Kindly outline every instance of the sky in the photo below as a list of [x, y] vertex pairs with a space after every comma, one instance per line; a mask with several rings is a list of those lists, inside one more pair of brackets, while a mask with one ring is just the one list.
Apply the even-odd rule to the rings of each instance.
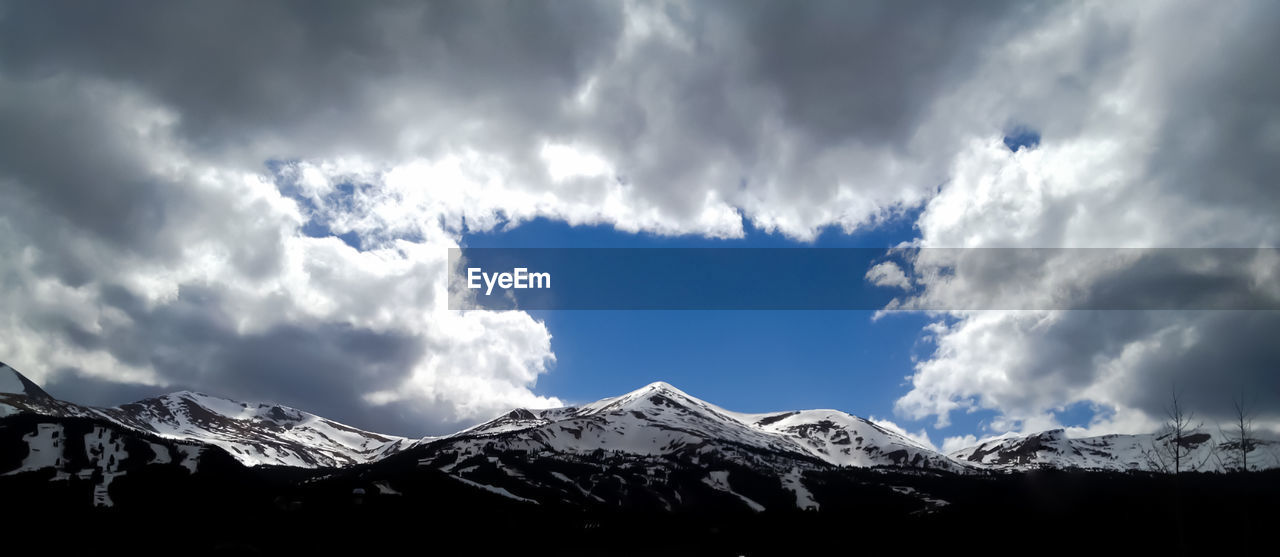
[[[1228, 417], [1232, 397], [1246, 392], [1259, 426], [1280, 431], [1280, 313], [1274, 310], [1064, 310], [1109, 299], [1200, 297], [1205, 284], [1226, 284], [1273, 307], [1280, 294], [1274, 250], [1150, 263], [1105, 250], [1068, 250], [1022, 260], [949, 260], [957, 251], [927, 251], [864, 276], [866, 288], [904, 288], [898, 311], [454, 311], [446, 303], [447, 252], [460, 246], [575, 247], [1274, 248], [1280, 235], [1280, 74], [1272, 69], [1280, 44], [1280, 6], [1274, 2], [518, 2], [115, 2], [0, 2], [0, 358], [61, 398], [88, 404], [117, 404], [178, 389], [287, 404], [367, 429], [411, 436], [447, 433], [517, 407], [549, 407], [616, 395], [660, 378], [720, 406], [743, 411], [831, 407], [882, 420], [945, 449], [999, 434], [1067, 427], [1073, 435], [1149, 431], [1159, 425], [1172, 388], [1208, 423]], [[998, 275], [1009, 288], [987, 288]]]

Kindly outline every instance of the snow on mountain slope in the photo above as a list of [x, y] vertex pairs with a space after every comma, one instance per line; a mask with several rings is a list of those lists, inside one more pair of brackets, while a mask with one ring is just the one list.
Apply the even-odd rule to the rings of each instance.
[[[730, 411], [693, 397], [669, 384], [658, 382], [626, 394], [575, 407], [540, 410], [519, 409], [450, 436], [421, 443], [411, 455], [420, 465], [490, 488], [501, 488], [520, 497], [562, 500], [571, 504], [648, 505], [669, 509], [714, 501], [758, 511], [777, 505], [801, 509], [819, 509], [810, 481], [811, 473], [829, 470], [831, 466], [892, 466], [918, 469], [962, 471], [970, 469], [912, 440], [860, 418], [829, 409], [752, 415]], [[922, 500], [928, 494], [908, 494], [903, 497]]]
[[74, 411], [66, 408], [66, 404], [53, 398], [37, 385], [8, 365], [0, 362], [0, 417], [21, 412], [31, 412], [45, 415], [62, 416]]
[[409, 444], [405, 438], [371, 433], [286, 406], [245, 403], [194, 392], [184, 391], [110, 408], [94, 408], [94, 412], [115, 422], [169, 438], [199, 441], [221, 447], [245, 465], [271, 464], [305, 467], [336, 467], [371, 461], [398, 450]]
[[[1152, 435], [1116, 435], [1071, 439], [1062, 430], [984, 440], [979, 444], [946, 455], [872, 422], [837, 410], [810, 410], [754, 414], [733, 412], [701, 400], [661, 381], [620, 396], [603, 399], [583, 406], [540, 410], [517, 409], [493, 420], [442, 438], [407, 439], [364, 431], [286, 406], [244, 403], [193, 392], [179, 392], [112, 408], [89, 408], [55, 399], [10, 367], [0, 363], [0, 416], [23, 412], [55, 417], [98, 417], [126, 427], [174, 439], [205, 443], [223, 448], [243, 464], [312, 467], [336, 467], [374, 461], [412, 447], [429, 447], [436, 453], [452, 453], [454, 463], [495, 450], [585, 456], [599, 451], [648, 457], [708, 454], [774, 468], [784, 473], [819, 464], [862, 467], [893, 466], [950, 471], [1062, 468], [1101, 470], [1151, 470], [1150, 450], [1159, 439]], [[1206, 435], [1188, 440], [1194, 451], [1187, 459], [1203, 470], [1221, 470], [1225, 465], [1223, 440]], [[1249, 454], [1250, 468], [1280, 468], [1280, 441], [1260, 441]]]
[[[1064, 430], [1057, 429], [1024, 436], [1016, 436], [993, 439], [950, 453], [951, 458], [988, 469], [1017, 470], [1040, 468], [1127, 471], [1160, 471], [1163, 467], [1156, 457], [1156, 447], [1167, 439], [1153, 434], [1124, 435], [1118, 434], [1071, 439]], [[1184, 470], [1221, 471], [1230, 460], [1231, 450], [1223, 445], [1223, 441], [1206, 432], [1187, 437], [1184, 443], [1188, 450], [1183, 466]], [[1280, 467], [1280, 443], [1270, 440], [1259, 440], [1249, 455], [1251, 469], [1259, 469]]]
[[199, 442], [221, 447], [245, 465], [281, 465], [305, 467], [326, 467], [343, 466], [372, 461], [405, 448], [412, 443], [404, 438], [368, 432], [286, 406], [244, 403], [198, 393], [184, 391], [110, 408], [87, 407], [55, 399], [7, 365], [0, 364], [0, 416], [22, 412], [54, 417], [98, 417], [126, 427], [172, 439]]
[[890, 465], [959, 470], [965, 468], [929, 448], [861, 418], [832, 410], [815, 410], [766, 414], [746, 414], [729, 411], [691, 396], [666, 383], [657, 382], [621, 396], [603, 399], [583, 406], [537, 411], [518, 409], [496, 419], [437, 441], [437, 447], [453, 446], [467, 455], [487, 446], [511, 450], [584, 454], [600, 449], [649, 456], [664, 455], [687, 450], [704, 450], [712, 443], [771, 453], [787, 453], [834, 465], [864, 466]]
[[950, 470], [957, 470], [961, 467], [938, 452], [911, 439], [877, 425], [871, 421], [834, 410], [807, 410], [771, 414], [741, 415], [747, 422], [761, 430], [790, 437], [811, 454], [827, 462], [838, 465], [863, 467], [887, 464]]
[[510, 450], [580, 454], [601, 450], [652, 456], [699, 449], [710, 442], [744, 446], [771, 451], [797, 452], [799, 447], [788, 439], [750, 427], [715, 407], [691, 397], [664, 383], [654, 383], [631, 393], [582, 406], [538, 411], [518, 409], [491, 421], [436, 441], [436, 447], [451, 446], [464, 453], [477, 451], [486, 446]]
[[130, 429], [86, 419], [32, 415], [36, 422], [7, 422], [0, 429], [0, 449], [14, 455], [24, 455], [22, 459], [0, 469], [0, 477], [14, 476], [29, 472], [52, 470], [51, 482], [84, 481], [92, 482], [92, 505], [108, 507], [114, 506], [109, 487], [117, 477], [139, 472], [153, 465], [177, 467], [191, 474], [196, 473], [206, 447], [201, 444], [146, 437]]
[[[1162, 466], [1152, 462], [1153, 448], [1163, 440], [1154, 434], [1112, 435], [1072, 439], [1062, 430], [991, 439], [947, 455], [865, 419], [835, 410], [810, 410], [755, 414], [732, 412], [693, 397], [668, 384], [657, 382], [622, 396], [609, 398], [581, 406], [538, 411], [520, 409], [443, 440], [463, 449], [459, 454], [472, 454], [482, 447], [584, 454], [600, 449], [648, 456], [665, 455], [714, 442], [778, 453], [797, 452], [832, 465], [866, 467], [887, 465], [959, 472], [974, 470], [1019, 470], [1044, 468], [1123, 471], [1130, 470], [1161, 471]], [[1204, 433], [1184, 440], [1189, 452], [1183, 466], [1205, 471], [1219, 471], [1231, 465], [1231, 450], [1220, 437]], [[1280, 468], [1280, 441], [1260, 439], [1248, 454], [1250, 469]]]
[[52, 398], [37, 385], [8, 365], [0, 362], [0, 395], [22, 395], [35, 398]]
[[0, 393], [9, 394], [26, 394], [26, 387], [21, 380], [19, 375], [11, 368], [4, 364], [0, 364]]

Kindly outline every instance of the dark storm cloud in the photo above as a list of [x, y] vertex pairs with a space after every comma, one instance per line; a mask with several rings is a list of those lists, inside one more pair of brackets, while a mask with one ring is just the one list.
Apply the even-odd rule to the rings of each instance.
[[[1280, 275], [1280, 260], [1275, 249], [1175, 249], [956, 249], [920, 250], [919, 254], [961, 261], [948, 276], [926, 278], [926, 307], [936, 309], [1024, 310], [991, 315], [971, 311], [942, 338], [946, 348], [918, 367], [914, 390], [898, 404], [912, 410], [923, 395], [952, 400], [974, 399], [977, 407], [997, 409], [1010, 419], [1026, 419], [1080, 401], [1123, 406], [1160, 421], [1175, 388], [1186, 405], [1210, 425], [1230, 419], [1233, 399], [1246, 392], [1259, 421], [1280, 421], [1280, 350], [1270, 339], [1280, 328], [1280, 295], [1273, 278]], [[1048, 315], [1043, 310], [1065, 310]]]
[[[236, 222], [256, 201], [239, 198], [240, 192], [202, 187], [198, 177], [181, 168], [188, 162], [172, 155], [183, 144], [165, 135], [153, 114], [133, 95], [62, 73], [37, 82], [10, 81], [0, 73], [0, 78], [0, 172], [0, 191], [5, 203], [3, 216], [26, 243], [40, 250], [34, 269], [76, 287], [94, 281], [104, 268], [130, 263], [161, 263], [179, 259], [191, 245], [212, 240], [223, 242], [234, 266], [248, 278], [260, 278], [277, 270], [284, 223], [262, 221]], [[176, 171], [156, 170], [171, 165]]]
[[[707, 190], [768, 219], [778, 203], [800, 203], [806, 210], [783, 223], [793, 235], [825, 224], [797, 220], [838, 218], [857, 223], [878, 211], [868, 206], [824, 212], [841, 181], [863, 191], [869, 206], [915, 203], [940, 180], [942, 157], [921, 164], [919, 183], [895, 183], [883, 177], [885, 163], [867, 158], [884, 149], [904, 151], [939, 96], [972, 72], [987, 52], [1042, 16], [1044, 10], [997, 2], [953, 4], [806, 2], [738, 2], [682, 5], [642, 4], [668, 18], [660, 25], [634, 13], [627, 23], [620, 3], [500, 2], [363, 3], [341, 2], [140, 2], [120, 4], [19, 2], [6, 6], [0, 19], [0, 72], [28, 89], [62, 76], [71, 96], [85, 79], [118, 85], [173, 112], [177, 143], [255, 169], [266, 159], [319, 158], [355, 153], [384, 161], [465, 146], [502, 154], [519, 180], [535, 190], [548, 186], [538, 154], [544, 140], [583, 142], [605, 154], [642, 204], [652, 204], [677, 221], [694, 221], [704, 208]], [[69, 125], [52, 125], [14, 167], [17, 183], [75, 223], [121, 239], [183, 219], [186, 191], [139, 171], [138, 156], [82, 147], [111, 146], [117, 119], [96, 130], [90, 118], [67, 117], [90, 122], [68, 143]], [[85, 153], [82, 164], [58, 166], [54, 145]], [[99, 109], [93, 99], [51, 100], [45, 111], [71, 106]], [[671, 25], [678, 39], [658, 32], [631, 37], [630, 27]], [[871, 151], [842, 164], [838, 152], [852, 143]], [[590, 86], [597, 98], [591, 107], [575, 106], [574, 98]], [[24, 129], [58, 123], [35, 112]], [[99, 183], [97, 194], [77, 195], [73, 188]], [[33, 103], [14, 108], [25, 115]]]
[[113, 406], [158, 396], [185, 389], [181, 386], [159, 387], [141, 384], [121, 382], [87, 375], [75, 368], [61, 368], [51, 373], [51, 379], [43, 386], [50, 395], [58, 399], [82, 405], [104, 407]]
[[[400, 2], [252, 2], [137, 1], [120, 3], [18, 2], [6, 6], [0, 24], [0, 67], [18, 79], [38, 79], [67, 72], [137, 86], [180, 114], [181, 135], [193, 144], [218, 149], [236, 148], [241, 143], [272, 142], [280, 157], [316, 157], [341, 149], [367, 151], [394, 145], [400, 115], [380, 112], [386, 103], [422, 103], [414, 112], [463, 111], [481, 118], [544, 118], [558, 111], [557, 102], [576, 87], [585, 71], [610, 51], [621, 25], [620, 6], [612, 3]], [[445, 130], [421, 130], [446, 140]]]
[[[489, 143], [517, 142], [526, 155], [537, 148], [527, 129], [557, 112], [560, 99], [571, 92], [594, 61], [610, 52], [620, 24], [618, 7], [607, 4], [443, 2], [425, 4], [328, 2], [140, 2], [122, 3], [14, 2], [0, 10], [0, 163], [0, 192], [50, 212], [39, 228], [70, 227], [85, 230], [123, 252], [152, 258], [171, 259], [190, 235], [228, 239], [245, 274], [257, 278], [271, 271], [279, 254], [267, 231], [218, 226], [237, 217], [205, 211], [226, 211], [229, 199], [216, 199], [185, 182], [195, 177], [156, 175], [155, 133], [134, 130], [148, 102], [158, 102], [175, 120], [177, 134], [166, 142], [175, 149], [199, 149], [232, 157], [254, 171], [268, 158], [316, 157], [353, 152], [390, 156], [400, 135], [408, 130], [437, 144], [455, 142], [458, 119], [487, 122], [481, 133]], [[406, 125], [404, 113], [383, 111], [393, 104], [416, 116]], [[71, 260], [62, 264], [67, 275], [84, 274]], [[260, 240], [236, 241], [240, 234]]]
[[[670, 40], [660, 33], [628, 45], [612, 69], [596, 77], [596, 108], [574, 115], [575, 134], [603, 150], [631, 182], [645, 185], [647, 198], [681, 217], [693, 218], [708, 189], [742, 206], [748, 219], [792, 204], [805, 208], [828, 206], [842, 181], [878, 204], [888, 205], [922, 196], [941, 179], [941, 163], [911, 141], [934, 141], [917, 135], [938, 98], [971, 74], [986, 53], [1043, 16], [1046, 10], [1009, 3], [797, 2], [746, 1], [694, 3], [661, 7], [674, 32], [688, 41]], [[903, 182], [885, 175], [886, 157], [858, 158], [860, 151], [918, 156], [919, 182]], [[766, 199], [770, 202], [756, 207], [743, 196]]]
[[[0, 169], [0, 191], [16, 210], [11, 216], [42, 250], [41, 264], [74, 285], [92, 280], [83, 254], [68, 255], [68, 230], [80, 230], [123, 256], [163, 261], [175, 259], [192, 241], [223, 240], [245, 277], [258, 280], [274, 272], [281, 256], [279, 232], [261, 221], [245, 227], [234, 197], [192, 186], [197, 176], [156, 172], [177, 154], [258, 172], [266, 160], [355, 155], [381, 160], [430, 155], [443, 146], [477, 145], [511, 153], [516, 164], [528, 164], [540, 145], [536, 134], [555, 129], [563, 98], [571, 95], [591, 67], [610, 56], [622, 25], [618, 4], [458, 2], [360, 4], [351, 2], [171, 2], [79, 3], [7, 2], [0, 11]], [[418, 139], [411, 145], [399, 144], [405, 133]]]
[[805, 131], [815, 145], [839, 143], [851, 138], [864, 143], [897, 145], [907, 141], [934, 100], [951, 84], [970, 76], [989, 48], [999, 45], [1038, 16], [1036, 8], [1017, 2], [854, 2], [832, 1], [796, 2], [750, 1], [718, 4], [719, 10], [739, 28], [749, 79], [762, 83], [781, 100], [787, 120]]
[[[1187, 44], [1172, 32], [1161, 46], [1167, 49], [1171, 58], [1181, 58], [1185, 63], [1159, 68], [1176, 90], [1167, 92], [1170, 111], [1177, 116], [1165, 120], [1159, 135], [1161, 141], [1148, 164], [1148, 171], [1155, 180], [1198, 204], [1235, 211], [1280, 214], [1280, 100], [1280, 72], [1269, 71], [1280, 48], [1280, 4], [1273, 2], [1248, 3], [1249, 10], [1220, 12], [1227, 37], [1212, 50], [1200, 48], [1201, 42]], [[1232, 238], [1214, 238], [1221, 245], [1233, 245]]]
[[151, 232], [163, 228], [175, 194], [143, 168], [144, 164], [128, 143], [117, 140], [120, 119], [101, 116], [91, 93], [68, 87], [66, 80], [53, 79], [48, 85], [17, 84], [0, 80], [0, 166], [0, 191], [49, 207], [63, 226], [83, 227], [112, 244], [148, 251], [157, 248]]
[[1066, 312], [1033, 337], [1024, 340], [1023, 350], [1035, 357], [1008, 373], [1011, 381], [1022, 389], [990, 394], [999, 398], [1000, 406], [1026, 413], [1051, 402], [1105, 380], [1107, 369], [1098, 362], [1122, 357], [1123, 351], [1133, 342], [1153, 343], [1146, 354], [1111, 393], [1115, 401], [1140, 410], [1158, 420], [1162, 418], [1175, 388], [1184, 404], [1210, 426], [1230, 421], [1233, 400], [1244, 393], [1260, 422], [1280, 419], [1280, 347], [1273, 339], [1280, 326], [1280, 311], [1084, 311]]
[[1280, 345], [1274, 341], [1280, 328], [1280, 312], [1234, 311], [1195, 312], [1186, 318], [1194, 324], [1195, 346], [1183, 348], [1177, 345], [1178, 338], [1170, 339], [1169, 348], [1155, 353], [1136, 370], [1130, 395], [1137, 406], [1156, 416], [1163, 416], [1172, 392], [1176, 389], [1189, 408], [1196, 411], [1207, 423], [1228, 422], [1233, 414], [1233, 400], [1243, 396], [1259, 420], [1280, 421]]
[[1070, 387], [1083, 388], [1098, 379], [1097, 357], [1120, 357], [1126, 343], [1156, 341], [1155, 348], [1135, 366], [1116, 393], [1117, 400], [1162, 420], [1175, 388], [1184, 403], [1210, 424], [1229, 422], [1235, 398], [1245, 394], [1259, 420], [1280, 420], [1280, 348], [1271, 340], [1280, 328], [1280, 312], [1274, 311], [1174, 311], [1072, 312], [1047, 336], [1063, 350], [1043, 353], [1036, 369], [1027, 370], [1028, 384], [1036, 384], [1057, 371], [1065, 371]]
[[[938, 248], [913, 249], [901, 248], [893, 252], [912, 264], [906, 266], [929, 277], [921, 296], [909, 298], [899, 307], [937, 311], [970, 310], [1141, 310], [1148, 309], [1173, 310], [1280, 310], [1280, 288], [1271, 281], [1280, 275], [1280, 250], [1273, 248]], [[1060, 271], [1064, 267], [1084, 270], [1079, 276], [1064, 280]]]
[[1070, 307], [1112, 309], [1191, 309], [1280, 310], [1280, 289], [1266, 282], [1272, 277], [1280, 277], [1280, 252], [1274, 249], [1158, 249], [1154, 250], [1137, 250], [1144, 254], [1128, 265], [1104, 276], [1086, 287], [1084, 295]]
[[[274, 327], [260, 332], [238, 333], [233, 318], [222, 310], [221, 293], [209, 288], [184, 287], [174, 301], [149, 310], [137, 297], [117, 285], [103, 288], [102, 301], [124, 311], [130, 318], [129, 324], [92, 333], [64, 319], [46, 329], [59, 332], [75, 345], [91, 350], [104, 349], [124, 363], [155, 368], [172, 388], [186, 388], [239, 400], [272, 401], [315, 412], [329, 418], [379, 432], [415, 436], [436, 433], [444, 415], [427, 415], [396, 408], [374, 408], [360, 398], [363, 393], [391, 388], [400, 383], [426, 349], [422, 340], [401, 334], [357, 328], [345, 324], [301, 321]], [[68, 400], [88, 404], [123, 404], [137, 394], [152, 396], [160, 391], [154, 387], [127, 385], [101, 390], [102, 381], [83, 370], [61, 369], [49, 386], [54, 391], [68, 393]]]

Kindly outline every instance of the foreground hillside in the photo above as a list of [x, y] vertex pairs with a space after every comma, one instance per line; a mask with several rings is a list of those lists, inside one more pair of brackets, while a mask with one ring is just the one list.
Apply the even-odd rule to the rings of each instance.
[[[1273, 471], [1246, 475], [1194, 474], [1174, 478], [1166, 475], [1044, 471], [986, 475], [932, 475], [847, 468], [807, 474], [805, 480], [822, 511], [801, 511], [781, 504], [756, 512], [706, 492], [697, 506], [671, 511], [608, 505], [586, 508], [560, 503], [542, 504], [518, 500], [464, 483], [442, 472], [409, 468], [375, 471], [362, 466], [331, 475], [290, 468], [245, 468], [228, 457], [222, 464], [194, 474], [133, 474], [116, 479], [116, 507], [98, 509], [78, 503], [91, 484], [42, 482], [37, 478], [0, 477], [6, 504], [0, 514], [7, 531], [6, 549], [29, 553], [95, 551], [114, 546], [194, 555], [336, 553], [364, 555], [406, 550], [427, 554], [612, 555], [708, 555], [915, 554], [944, 551], [947, 555], [994, 554], [1222, 554], [1272, 546], [1268, 531], [1280, 518], [1280, 475]], [[733, 490], [769, 501], [761, 486], [729, 476]], [[907, 493], [926, 492], [949, 503], [934, 509]], [[625, 476], [628, 470], [606, 466], [604, 471]]]

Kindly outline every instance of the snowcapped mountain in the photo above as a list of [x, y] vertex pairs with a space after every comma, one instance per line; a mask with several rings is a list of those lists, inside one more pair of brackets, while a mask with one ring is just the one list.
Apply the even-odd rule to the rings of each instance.
[[[662, 509], [709, 505], [741, 508], [756, 512], [770, 508], [819, 509], [810, 475], [847, 466], [904, 468], [926, 473], [965, 471], [966, 467], [904, 436], [857, 417], [833, 410], [748, 414], [730, 411], [693, 397], [670, 385], [659, 381], [627, 394], [579, 406], [544, 410], [519, 409], [456, 434], [424, 442], [394, 459], [414, 458], [418, 469], [429, 468], [477, 488], [520, 501]], [[928, 509], [942, 505], [924, 493], [903, 491], [885, 495], [905, 499]]]
[[74, 415], [74, 406], [54, 399], [36, 384], [4, 363], [0, 362], [0, 417], [25, 412], [54, 416]]
[[247, 466], [266, 464], [305, 467], [340, 467], [374, 460], [403, 448], [410, 442], [404, 438], [371, 433], [286, 406], [240, 402], [189, 391], [182, 391], [111, 408], [95, 408], [94, 412], [117, 423], [169, 438], [196, 441], [221, 447]]
[[[273, 464], [297, 467], [342, 467], [371, 462], [371, 475], [394, 470], [373, 489], [394, 491], [388, 483], [405, 481], [399, 462], [411, 461], [415, 470], [429, 469], [463, 485], [521, 502], [560, 502], [668, 509], [684, 506], [739, 507], [755, 511], [778, 506], [807, 509], [820, 507], [805, 479], [807, 473], [848, 465], [962, 471], [961, 465], [904, 436], [857, 417], [831, 410], [754, 414], [732, 412], [693, 397], [661, 381], [626, 394], [577, 407], [537, 410], [519, 409], [450, 436], [413, 441], [366, 432], [285, 406], [244, 403], [192, 392], [180, 392], [110, 408], [91, 408], [54, 399], [8, 366], [1, 368], [8, 393], [0, 396], [5, 413], [42, 417], [45, 422], [25, 424], [20, 432], [27, 456], [10, 474], [53, 468], [57, 477], [99, 472], [99, 491], [106, 499], [112, 477], [141, 466], [180, 463], [194, 472], [200, 450], [216, 446], [245, 465]], [[67, 464], [65, 446], [92, 442], [101, 458]], [[896, 492], [885, 495], [935, 506], [924, 494]]]
[[889, 465], [958, 471], [956, 463], [926, 446], [868, 420], [836, 410], [805, 410], [768, 414], [739, 415], [744, 421], [761, 430], [790, 438], [814, 456], [833, 465], [867, 467], [881, 465]]
[[537, 411], [520, 408], [498, 418], [433, 442], [436, 450], [455, 450], [463, 454], [485, 447], [512, 450], [585, 454], [598, 450], [653, 456], [705, 451], [714, 446], [766, 453], [785, 454], [803, 460], [841, 466], [903, 466], [959, 471], [965, 467], [923, 445], [865, 419], [834, 410], [814, 410], [758, 414], [732, 412], [693, 397], [664, 382], [656, 382], [635, 391], [581, 406]]
[[[710, 460], [734, 461], [768, 469], [777, 474], [795, 476], [799, 470], [826, 467], [890, 467], [960, 473], [988, 470], [1003, 471], [1045, 468], [1124, 471], [1152, 469], [1151, 450], [1161, 440], [1153, 435], [1113, 435], [1073, 439], [1061, 430], [987, 440], [946, 455], [872, 421], [835, 410], [808, 410], [753, 414], [730, 411], [694, 397], [665, 382], [656, 382], [629, 393], [579, 406], [541, 410], [519, 409], [451, 435], [413, 440], [365, 431], [286, 406], [240, 402], [185, 390], [112, 408], [93, 408], [57, 400], [9, 366], [0, 363], [0, 416], [26, 412], [51, 417], [90, 417], [163, 438], [220, 447], [244, 465], [279, 465], [309, 468], [338, 467], [374, 462], [412, 448], [421, 460], [440, 463], [440, 469], [451, 472], [477, 455], [510, 454], [556, 455], [579, 458], [607, 453], [643, 459], [684, 459], [693, 464]], [[1187, 458], [1203, 470], [1223, 469], [1222, 441], [1206, 434], [1186, 440], [1193, 453]], [[1249, 456], [1251, 468], [1280, 468], [1280, 442], [1259, 441]]]
[[[1071, 439], [1064, 430], [1057, 429], [1024, 436], [1012, 436], [984, 441], [974, 446], [952, 452], [949, 456], [959, 461], [995, 470], [1022, 470], [1039, 468], [1122, 471], [1166, 471], [1173, 466], [1166, 455], [1161, 462], [1161, 447], [1169, 442], [1167, 435], [1147, 434], [1128, 435], [1117, 434]], [[1184, 437], [1184, 470], [1221, 471], [1230, 464], [1232, 452], [1227, 444], [1206, 431]], [[1280, 468], [1280, 444], [1270, 440], [1256, 440], [1248, 454], [1251, 469]]]
[[11, 367], [0, 363], [0, 415], [25, 412], [54, 417], [86, 417], [101, 418], [123, 427], [171, 439], [219, 446], [245, 465], [279, 465], [303, 467], [337, 467], [372, 461], [402, 449], [411, 443], [405, 438], [371, 433], [286, 406], [240, 402], [188, 391], [178, 392], [110, 408], [87, 407], [54, 399]]
[[[644, 510], [708, 509], [752, 513], [767, 510], [850, 509], [850, 497], [865, 498], [912, 514], [941, 512], [952, 503], [937, 483], [994, 477], [990, 473], [1042, 468], [1119, 471], [1152, 469], [1150, 451], [1162, 438], [1151, 435], [1118, 435], [1073, 439], [1060, 430], [994, 439], [946, 455], [875, 422], [835, 410], [809, 410], [751, 414], [731, 411], [703, 401], [663, 382], [580, 406], [540, 410], [519, 409], [449, 436], [411, 440], [364, 431], [286, 406], [248, 403], [184, 391], [110, 408], [93, 408], [58, 400], [11, 368], [0, 363], [0, 485], [60, 484], [79, 501], [104, 506], [163, 495], [171, 482], [211, 486], [210, 494], [252, 478], [250, 491], [273, 502], [313, 479], [320, 498], [344, 491], [429, 499], [442, 490], [486, 497], [506, 504]], [[1184, 441], [1200, 470], [1223, 469], [1222, 442], [1204, 434]], [[1258, 442], [1249, 456], [1251, 468], [1280, 468], [1280, 442]], [[289, 468], [260, 474], [254, 466], [267, 464]]]

